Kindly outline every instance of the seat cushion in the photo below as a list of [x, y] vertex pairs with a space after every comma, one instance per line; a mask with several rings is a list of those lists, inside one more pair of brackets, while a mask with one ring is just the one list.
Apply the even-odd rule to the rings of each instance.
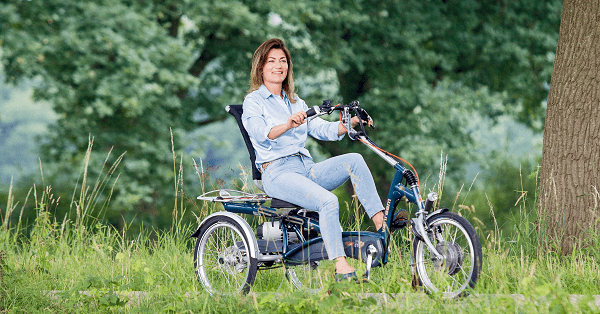
[[300, 208], [300, 206], [275, 198], [272, 198], [271, 203], [271, 208]]

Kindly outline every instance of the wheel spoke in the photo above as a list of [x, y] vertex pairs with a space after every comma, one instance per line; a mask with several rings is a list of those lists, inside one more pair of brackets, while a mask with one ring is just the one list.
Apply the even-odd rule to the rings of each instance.
[[453, 236], [452, 237], [452, 242], [456, 242], [457, 233], [460, 231], [457, 227], [456, 229]]
[[468, 275], [465, 271], [462, 265], [459, 265], [459, 268], [462, 273], [464, 276], [464, 277], [468, 277]]
[[233, 242], [233, 246], [234, 245], [238, 244], [236, 242], [236, 237], [233, 230], [230, 230], [231, 236], [231, 241]]
[[318, 291], [322, 288], [321, 274], [319, 264], [315, 262], [309, 262], [308, 264], [293, 266], [289, 266], [286, 274], [291, 282], [297, 289], [306, 291], [314, 293]]
[[420, 262], [419, 263], [419, 264], [426, 265], [432, 264], [435, 262], [431, 259], [424, 259]]
[[455, 282], [458, 283], [459, 286], [462, 284], [454, 278], [454, 276], [447, 275], [449, 276], [447, 277], [450, 277], [453, 281], [452, 285], [453, 287]]

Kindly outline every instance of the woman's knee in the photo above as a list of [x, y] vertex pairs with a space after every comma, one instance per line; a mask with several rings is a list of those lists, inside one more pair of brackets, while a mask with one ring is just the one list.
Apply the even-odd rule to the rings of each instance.
[[346, 156], [351, 160], [355, 162], [363, 162], [364, 164], [364, 159], [362, 155], [358, 153], [347, 153]]
[[338, 199], [336, 195], [331, 192], [326, 194], [319, 197], [320, 201], [320, 205], [318, 209], [319, 213], [330, 213], [335, 212], [336, 214], [339, 210], [339, 203]]
[[366, 163], [363, 156], [361, 154], [357, 153], [348, 153], [347, 155], [349, 159], [351, 164], [355, 166], [353, 167], [362, 167], [366, 166]]

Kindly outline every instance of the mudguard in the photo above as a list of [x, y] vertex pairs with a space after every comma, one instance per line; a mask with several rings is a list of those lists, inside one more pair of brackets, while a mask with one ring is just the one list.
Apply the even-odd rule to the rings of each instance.
[[[445, 213], [443, 212], [447, 212], [450, 210], [447, 208], [441, 208], [429, 214], [425, 217], [425, 222], [429, 221], [430, 218], [438, 214]], [[422, 235], [420, 234], [419, 234], [418, 230], [415, 225], [416, 221], [416, 218], [412, 218], [410, 222], [411, 222], [412, 231], [414, 232], [415, 236], [416, 236], [420, 239], [422, 239]], [[428, 225], [427, 222], [426, 225]]]
[[189, 238], [193, 237], [197, 238], [203, 226], [207, 220], [213, 217], [220, 216], [224, 216], [232, 219], [238, 223], [242, 227], [242, 231], [246, 235], [247, 239], [252, 242], [249, 246], [250, 252], [250, 256], [253, 258], [257, 258], [258, 252], [259, 252], [257, 240], [255, 235], [247, 221], [238, 215], [237, 214], [225, 211], [221, 211], [212, 214], [208, 216], [201, 222], [196, 230]]

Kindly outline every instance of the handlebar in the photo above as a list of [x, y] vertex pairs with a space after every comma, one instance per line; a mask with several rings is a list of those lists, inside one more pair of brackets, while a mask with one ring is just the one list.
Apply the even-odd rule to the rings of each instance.
[[[380, 148], [367, 136], [363, 125], [373, 121], [365, 109], [360, 108], [360, 103], [357, 101], [353, 101], [346, 105], [331, 106], [331, 100], [324, 100], [322, 105], [312, 107], [306, 111], [308, 119], [308, 121], [322, 115], [329, 114], [336, 110], [341, 111], [341, 117], [340, 121], [346, 130], [348, 135], [351, 140], [358, 140], [364, 144], [391, 165], [395, 167], [398, 164], [403, 165], [400, 161], [402, 159]], [[352, 110], [359, 119], [360, 131], [356, 131], [351, 124], [351, 112]], [[374, 128], [373, 124], [371, 123], [370, 127]]]
[[331, 100], [324, 100], [322, 105], [313, 107], [306, 111], [309, 121], [317, 117], [322, 115], [329, 114], [336, 110], [342, 111], [341, 121], [344, 126], [348, 131], [350, 137], [353, 141], [358, 133], [359, 132], [354, 131], [350, 123], [351, 119], [350, 111], [354, 111], [355, 115], [358, 116], [363, 135], [364, 133], [364, 125], [371, 122], [370, 126], [374, 129], [373, 121], [367, 112], [367, 111], [360, 107], [360, 103], [357, 101], [353, 101], [346, 105], [339, 105], [335, 106], [331, 105]]
[[306, 111], [307, 115], [309, 118], [316, 115], [319, 116], [325, 114], [330, 114], [334, 109], [335, 111], [335, 106], [331, 106], [331, 100], [324, 100], [322, 105], [318, 106], [315, 106]]

